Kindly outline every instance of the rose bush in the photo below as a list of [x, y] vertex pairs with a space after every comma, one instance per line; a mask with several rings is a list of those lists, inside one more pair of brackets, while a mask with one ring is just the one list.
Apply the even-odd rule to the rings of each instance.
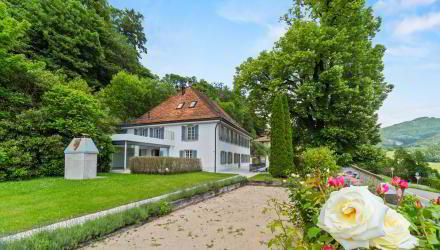
[[380, 197], [376, 196], [369, 191], [368, 187], [362, 186], [363, 187], [351, 186], [331, 193], [329, 198], [322, 208], [320, 214], [317, 226], [326, 231], [346, 249], [365, 248], [369, 248], [369, 240], [379, 237], [385, 236], [384, 221], [388, 208]]
[[269, 248], [275, 247], [285, 249], [354, 249], [358, 248], [379, 249], [440, 249], [440, 208], [438, 199], [431, 201], [431, 205], [422, 203], [417, 199], [411, 196], [403, 196], [407, 182], [397, 177], [393, 179], [391, 185], [395, 186], [398, 191], [399, 199], [397, 206], [386, 204], [381, 197], [390, 190], [389, 184], [383, 183], [377, 186], [377, 196], [370, 192], [367, 187], [344, 187], [343, 178], [329, 176], [328, 172], [317, 169], [315, 173], [304, 177], [292, 173], [289, 183], [291, 202], [287, 203], [272, 202], [279, 217], [269, 225], [276, 236], [269, 242]]

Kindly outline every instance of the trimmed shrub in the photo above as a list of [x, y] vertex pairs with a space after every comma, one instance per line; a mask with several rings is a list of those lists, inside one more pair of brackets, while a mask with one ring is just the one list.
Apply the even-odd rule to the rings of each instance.
[[286, 146], [285, 150], [286, 154], [286, 162], [288, 167], [288, 171], [292, 171], [294, 166], [294, 155], [293, 150], [292, 125], [292, 121], [289, 109], [289, 107], [288, 98], [286, 94], [282, 95], [283, 103], [284, 117], [285, 127], [284, 125], [285, 132], [286, 142], [285, 140]]
[[309, 148], [304, 151], [302, 155], [303, 170], [303, 174], [314, 174], [318, 170], [321, 172], [325, 172], [329, 171], [330, 173], [334, 173], [340, 170], [338, 166], [337, 167], [336, 158], [334, 152], [330, 149], [326, 147], [319, 147], [315, 148]]
[[423, 178], [422, 180], [422, 184], [423, 184], [432, 188], [440, 190], [440, 179], [435, 177], [429, 177], [427, 178]]
[[132, 157], [129, 161], [129, 167], [132, 173], [160, 174], [170, 174], [179, 173], [194, 172], [201, 171], [201, 164], [199, 159], [194, 159], [171, 157]]
[[289, 165], [288, 155], [286, 152], [286, 143], [285, 114], [284, 110], [283, 99], [281, 95], [277, 95], [274, 100], [272, 105], [271, 126], [271, 135], [270, 160], [269, 173], [274, 177], [285, 177], [290, 166]]

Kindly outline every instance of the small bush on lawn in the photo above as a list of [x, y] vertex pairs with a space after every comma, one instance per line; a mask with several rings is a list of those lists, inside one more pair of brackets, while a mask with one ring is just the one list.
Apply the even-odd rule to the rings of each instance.
[[132, 173], [160, 174], [168, 174], [181, 173], [201, 171], [201, 164], [199, 159], [178, 158], [174, 157], [132, 157], [129, 162], [129, 167]]
[[334, 173], [339, 171], [339, 167], [336, 162], [336, 158], [333, 151], [326, 147], [318, 147], [316, 148], [310, 148], [303, 152], [302, 156], [303, 170], [302, 168], [303, 174], [313, 174], [318, 171], [322, 173], [326, 172], [329, 173]]

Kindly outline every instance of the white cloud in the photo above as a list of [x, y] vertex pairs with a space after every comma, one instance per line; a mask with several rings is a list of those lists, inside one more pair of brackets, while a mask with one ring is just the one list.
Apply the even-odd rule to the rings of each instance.
[[288, 8], [292, 5], [290, 1], [280, 1], [258, 0], [227, 0], [221, 2], [217, 9], [217, 14], [221, 17], [232, 22], [241, 23], [254, 24], [260, 27], [264, 30], [264, 35], [255, 40], [255, 44], [251, 49], [252, 53], [257, 54], [263, 50], [270, 49], [273, 45], [286, 31], [286, 25], [282, 22], [280, 22], [280, 17], [287, 12]]
[[434, 12], [422, 16], [408, 17], [399, 22], [397, 25], [394, 33], [400, 36], [409, 35], [416, 32], [425, 31], [435, 28], [440, 27], [440, 12]]
[[396, 13], [404, 9], [408, 9], [423, 6], [428, 6], [438, 1], [436, 0], [379, 0], [373, 5], [374, 9], [378, 11], [382, 11], [388, 13]]
[[386, 50], [386, 54], [390, 56], [397, 57], [405, 57], [422, 58], [428, 55], [429, 55], [429, 49], [426, 47], [415, 47], [404, 45], [399, 45], [401, 46], [391, 47]]
[[286, 25], [279, 23], [280, 24], [272, 25], [266, 25], [265, 24], [266, 30], [265, 36], [262, 37], [255, 42], [255, 45], [253, 49], [256, 54], [262, 51], [263, 50], [267, 50], [271, 48], [274, 44], [277, 41], [284, 35], [287, 30]]

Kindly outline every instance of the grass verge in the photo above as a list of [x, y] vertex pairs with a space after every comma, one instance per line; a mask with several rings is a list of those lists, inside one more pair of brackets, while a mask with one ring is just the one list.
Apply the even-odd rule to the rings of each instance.
[[237, 183], [243, 183], [248, 180], [244, 177], [239, 176], [227, 179], [212, 183], [208, 183], [202, 186], [187, 190], [179, 194], [171, 196], [165, 201], [162, 201], [145, 205], [118, 213], [110, 215], [91, 221], [86, 222], [83, 224], [67, 228], [63, 228], [39, 233], [24, 239], [5, 242], [0, 242], [0, 249], [13, 250], [19, 250], [24, 249], [28, 250], [39, 249], [74, 249], [89, 241], [101, 238], [122, 228], [130, 225], [141, 224], [151, 218], [161, 216], [169, 213], [173, 210], [170, 202], [191, 197], [195, 195], [213, 191], [217, 192], [220, 188]]
[[269, 173], [261, 173], [249, 178], [249, 181], [257, 182], [261, 182], [271, 184], [282, 184], [284, 179], [285, 180], [287, 179], [280, 178], [276, 178], [272, 177]]

